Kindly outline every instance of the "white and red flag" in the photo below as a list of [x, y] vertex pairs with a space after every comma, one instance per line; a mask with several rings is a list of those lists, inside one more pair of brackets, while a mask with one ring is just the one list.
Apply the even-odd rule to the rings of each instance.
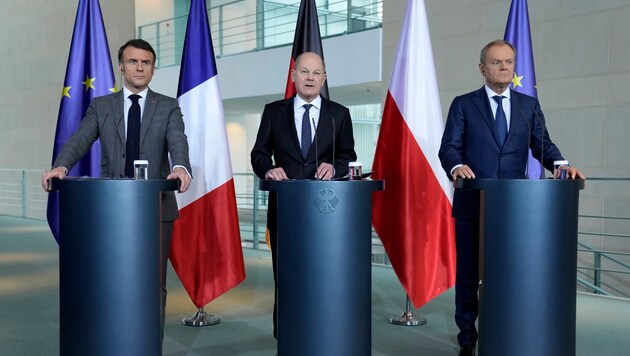
[[423, 0], [409, 0], [394, 62], [391, 80], [385, 102], [382, 121], [373, 166], [373, 179], [385, 179], [385, 191], [374, 195], [373, 216], [373, 225], [385, 248], [394, 270], [414, 306], [420, 307], [454, 285], [456, 261], [454, 230], [454, 221], [451, 216], [452, 204], [452, 185], [440, 166], [438, 152], [444, 127], [425, 6]]

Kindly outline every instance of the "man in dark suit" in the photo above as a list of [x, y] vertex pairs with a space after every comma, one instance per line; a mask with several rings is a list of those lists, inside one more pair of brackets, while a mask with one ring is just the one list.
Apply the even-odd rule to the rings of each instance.
[[[131, 167], [134, 159], [148, 160], [148, 179], [177, 179], [181, 181], [179, 191], [184, 192], [190, 187], [192, 170], [189, 161], [187, 137], [184, 132], [184, 123], [177, 100], [151, 91], [148, 87], [155, 70], [155, 53], [150, 44], [143, 40], [133, 38], [121, 47], [118, 54], [119, 68], [123, 76], [123, 90], [109, 95], [94, 98], [88, 108], [79, 128], [65, 144], [55, 161], [51, 170], [44, 173], [42, 179], [42, 188], [48, 190], [48, 180], [52, 178], [63, 179], [76, 162], [88, 152], [94, 142], [100, 138], [101, 150], [101, 178], [133, 178]], [[164, 310], [166, 302], [166, 270], [174, 221], [179, 215], [174, 192], [164, 192], [162, 196], [162, 252], [161, 261], [162, 315], [162, 331], [164, 324]], [[140, 116], [139, 137], [134, 148], [136, 157], [129, 153], [127, 136], [128, 130], [128, 120], [134, 105], [139, 109]], [[173, 167], [172, 172], [169, 162], [169, 152]]]
[[[311, 52], [305, 52], [296, 58], [295, 65], [291, 72], [292, 79], [295, 84], [297, 95], [289, 99], [276, 101], [265, 106], [256, 141], [251, 153], [251, 161], [254, 172], [261, 179], [283, 180], [292, 179], [319, 179], [328, 180], [334, 177], [344, 177], [348, 172], [348, 162], [356, 160], [351, 118], [348, 108], [319, 96], [326, 79], [325, 65], [321, 56]], [[277, 292], [277, 261], [276, 196], [272, 193], [269, 200], [267, 225], [270, 235], [273, 269]], [[276, 323], [276, 302], [274, 302], [274, 337], [277, 338]]]
[[[549, 170], [553, 171], [553, 160], [564, 160], [560, 152], [550, 139], [544, 124], [544, 117], [537, 99], [508, 89], [514, 75], [515, 51], [511, 44], [502, 40], [494, 40], [481, 50], [479, 69], [485, 80], [485, 86], [478, 90], [455, 98], [450, 107], [439, 153], [442, 166], [451, 179], [524, 179], [529, 150]], [[460, 355], [473, 355], [478, 336], [475, 324], [478, 315], [479, 247], [479, 192], [456, 189], [453, 200], [453, 216], [456, 220], [457, 271], [456, 276], [456, 308], [455, 319], [460, 331], [457, 338], [461, 348]], [[564, 167], [570, 179], [584, 179], [583, 173], [573, 167]]]

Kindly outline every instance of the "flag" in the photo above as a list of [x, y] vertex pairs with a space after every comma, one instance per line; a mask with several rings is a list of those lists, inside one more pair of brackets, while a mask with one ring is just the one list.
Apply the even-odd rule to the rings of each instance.
[[396, 274], [414, 306], [420, 307], [436, 296], [453, 286], [455, 279], [456, 256], [455, 252], [454, 221], [451, 216], [452, 204], [452, 186], [440, 165], [438, 153], [444, 127], [425, 6], [423, 0], [409, 0], [394, 61], [392, 75], [384, 107], [381, 126], [377, 143], [373, 167], [373, 179], [385, 179], [386, 191], [374, 195], [373, 210], [373, 225], [384, 246]]
[[188, 192], [177, 195], [180, 217], [175, 221], [170, 259], [176, 272], [194, 304], [200, 308], [245, 280], [245, 273], [234, 184], [225, 120], [219, 86], [217, 70], [206, 9], [205, 0], [192, 0], [185, 38], [177, 97], [184, 117], [190, 150], [190, 159], [194, 176]]
[[[301, 54], [305, 52], [313, 52], [319, 55], [322, 59], [324, 58], [315, 0], [302, 0], [299, 9], [291, 56], [285, 92], [285, 100], [296, 94], [295, 86], [291, 78], [291, 71], [294, 67], [295, 60]], [[329, 99], [327, 82], [325, 82], [320, 94], [325, 98]]]
[[[515, 47], [516, 53], [516, 60], [513, 80], [512, 81], [512, 89], [536, 98], [537, 96], [536, 82], [529, 21], [527, 2], [526, 0], [513, 0], [511, 6], [505, 31], [504, 40], [510, 43]], [[526, 173], [529, 179], [539, 179], [543, 173], [541, 165], [532, 155], [530, 150]]]
[[[116, 91], [107, 37], [98, 0], [80, 0], [77, 11], [61, 99], [53, 148], [52, 163], [55, 161], [63, 146], [70, 137], [78, 128], [88, 106], [94, 97], [105, 95]], [[87, 176], [96, 177], [100, 176], [100, 143], [97, 139], [90, 151], [68, 172], [68, 176]], [[55, 238], [59, 243], [59, 225], [58, 192], [50, 192], [48, 197], [47, 218], [50, 228]]]

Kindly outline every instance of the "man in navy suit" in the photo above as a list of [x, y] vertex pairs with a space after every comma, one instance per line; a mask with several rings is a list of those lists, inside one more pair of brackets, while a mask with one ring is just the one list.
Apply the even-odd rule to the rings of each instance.
[[[251, 164], [256, 175], [261, 179], [281, 180], [294, 179], [316, 179], [329, 180], [335, 177], [344, 177], [348, 172], [348, 162], [356, 160], [351, 118], [349, 111], [346, 107], [323, 98], [320, 93], [326, 79], [325, 61], [314, 52], [305, 52], [297, 57], [291, 75], [297, 93], [294, 97], [269, 103], [265, 106], [255, 144], [251, 152]], [[273, 269], [277, 295], [277, 259], [276, 196], [272, 192], [269, 199], [267, 225], [270, 235]], [[277, 314], [276, 300], [274, 304], [274, 337], [277, 337]]]
[[[439, 153], [442, 166], [451, 179], [524, 179], [529, 150], [548, 170], [553, 171], [553, 160], [564, 160], [560, 152], [550, 139], [544, 124], [544, 117], [537, 99], [511, 90], [509, 86], [514, 76], [515, 50], [511, 44], [502, 40], [496, 40], [486, 45], [481, 51], [479, 69], [486, 82], [482, 88], [455, 98], [450, 107]], [[479, 251], [479, 195], [477, 191], [456, 189], [453, 200], [453, 216], [456, 221], [457, 270], [456, 275], [456, 308], [455, 319], [460, 331], [457, 338], [460, 345], [460, 355], [473, 355], [478, 336], [475, 324], [478, 315]], [[584, 179], [583, 173], [573, 167], [564, 167], [567, 171], [567, 177]]]

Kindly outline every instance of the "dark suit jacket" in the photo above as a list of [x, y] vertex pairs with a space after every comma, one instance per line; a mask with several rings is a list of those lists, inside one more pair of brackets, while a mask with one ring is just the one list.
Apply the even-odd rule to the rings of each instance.
[[311, 146], [307, 157], [303, 159], [294, 121], [293, 98], [271, 102], [265, 106], [255, 145], [251, 152], [251, 161], [254, 172], [259, 178], [264, 179], [267, 172], [276, 167], [282, 167], [290, 179], [314, 179], [318, 163], [326, 162], [333, 165], [333, 135], [335, 139], [334, 158], [335, 177], [344, 177], [348, 172], [348, 163], [357, 159], [354, 149], [354, 143], [351, 118], [347, 108], [337, 103], [322, 98], [320, 114], [315, 140]]
[[[78, 130], [72, 135], [59, 154], [54, 163], [53, 167], [64, 166], [70, 171], [74, 164], [88, 152], [94, 141], [100, 138], [101, 152], [101, 178], [124, 178], [126, 148], [124, 110], [124, 96], [122, 91], [93, 99], [88, 108]], [[184, 132], [184, 124], [177, 100], [154, 92], [149, 89], [145, 102], [141, 124], [140, 139], [140, 159], [149, 160], [148, 175], [149, 179], [164, 179], [170, 174], [169, 153], [173, 164], [184, 166], [191, 175], [192, 171], [189, 160], [187, 138]], [[167, 192], [163, 197], [163, 221], [172, 221], [179, 216], [174, 192]]]
[[[545, 129], [544, 119], [538, 99], [511, 90], [511, 119], [508, 136], [502, 148], [499, 144], [494, 122], [494, 118], [485, 88], [456, 97], [450, 107], [439, 153], [442, 166], [448, 176], [452, 178], [450, 171], [456, 164], [464, 164], [469, 166], [475, 174], [477, 179], [525, 179], [525, 171], [528, 158], [528, 148], [531, 148], [533, 156], [540, 161], [544, 155], [544, 167], [553, 172], [553, 161], [563, 159], [559, 150], [553, 143]], [[454, 196], [453, 207], [453, 216], [458, 219], [473, 221], [478, 220], [479, 195], [474, 192], [457, 189]]]

